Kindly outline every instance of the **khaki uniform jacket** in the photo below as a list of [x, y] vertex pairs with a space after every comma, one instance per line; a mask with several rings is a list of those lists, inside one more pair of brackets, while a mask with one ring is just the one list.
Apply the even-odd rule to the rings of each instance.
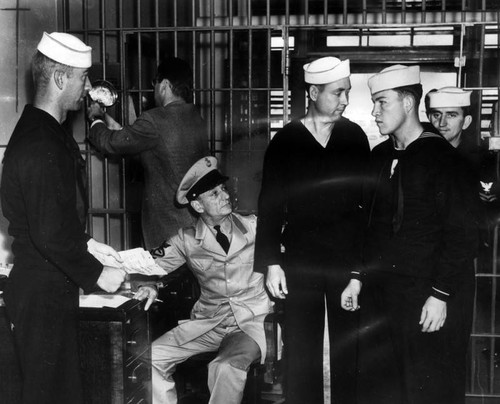
[[169, 273], [175, 270], [185, 263], [192, 270], [200, 285], [201, 293], [191, 312], [191, 321], [180, 324], [174, 331], [175, 340], [181, 345], [194, 339], [214, 328], [229, 315], [234, 315], [239, 328], [257, 342], [261, 350], [261, 362], [265, 361], [266, 346], [263, 322], [266, 315], [272, 311], [272, 304], [264, 287], [264, 274], [254, 272], [254, 247], [256, 232], [256, 217], [252, 215], [246, 217], [233, 213], [231, 219], [233, 223], [230, 249], [226, 254], [207, 225], [199, 218], [195, 226], [181, 229], [177, 235], [168, 240], [168, 244], [163, 249], [163, 256], [155, 255], [156, 263]]

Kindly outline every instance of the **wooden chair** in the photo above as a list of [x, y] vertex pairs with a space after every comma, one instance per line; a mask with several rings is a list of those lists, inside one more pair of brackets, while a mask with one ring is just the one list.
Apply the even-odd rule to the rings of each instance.
[[[277, 381], [279, 374], [279, 367], [281, 344], [281, 333], [280, 328], [282, 323], [283, 313], [279, 311], [267, 315], [264, 321], [267, 349], [265, 363], [255, 362], [252, 364], [248, 372], [247, 381], [244, 394], [243, 403], [248, 404], [263, 404], [262, 397], [262, 391], [264, 384], [272, 385]], [[208, 388], [206, 384], [208, 373], [208, 366], [209, 362], [216, 358], [217, 352], [212, 352], [208, 353], [201, 353], [190, 358], [186, 361], [178, 365], [174, 376], [180, 404], [189, 403], [198, 403], [203, 404], [208, 402], [209, 396]]]

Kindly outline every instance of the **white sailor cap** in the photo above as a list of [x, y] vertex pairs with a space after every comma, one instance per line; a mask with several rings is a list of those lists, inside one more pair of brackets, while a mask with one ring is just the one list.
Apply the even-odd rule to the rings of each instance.
[[350, 76], [350, 67], [349, 60], [347, 59], [343, 61], [335, 57], [324, 57], [303, 65], [304, 73], [304, 82], [311, 84], [327, 84]]
[[49, 58], [59, 63], [69, 66], [79, 68], [89, 68], [92, 64], [92, 59], [91, 54], [92, 48], [73, 35], [59, 32], [54, 32], [50, 34], [44, 31], [42, 38], [37, 46], [37, 50]]
[[429, 108], [459, 107], [466, 107], [471, 105], [470, 99], [472, 91], [468, 91], [457, 87], [444, 87], [428, 94], [429, 98]]
[[179, 203], [185, 205], [196, 198], [201, 194], [225, 182], [229, 179], [220, 173], [217, 168], [218, 163], [216, 157], [208, 156], [197, 161], [187, 172], [184, 176], [177, 190], [176, 198]]
[[420, 66], [407, 66], [398, 64], [398, 65], [389, 66], [378, 73], [372, 76], [368, 80], [368, 85], [372, 94], [385, 90], [412, 85], [420, 83]]

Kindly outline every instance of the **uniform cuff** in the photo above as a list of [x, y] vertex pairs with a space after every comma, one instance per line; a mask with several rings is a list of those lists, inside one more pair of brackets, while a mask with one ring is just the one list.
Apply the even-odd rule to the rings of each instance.
[[432, 287], [432, 291], [431, 296], [443, 301], [446, 302], [450, 299], [451, 295], [448, 293], [434, 287]]
[[360, 271], [351, 271], [350, 274], [350, 279], [355, 279], [361, 281], [362, 281], [363, 277], [364, 277], [364, 273]]

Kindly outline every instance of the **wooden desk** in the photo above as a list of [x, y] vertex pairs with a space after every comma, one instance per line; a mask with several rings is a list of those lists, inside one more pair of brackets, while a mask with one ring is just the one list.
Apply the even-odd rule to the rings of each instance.
[[21, 380], [18, 362], [14, 347], [14, 343], [10, 329], [10, 324], [6, 317], [4, 304], [0, 299], [0, 404], [17, 404], [20, 399], [20, 392]]
[[[132, 299], [117, 308], [80, 308], [80, 350], [85, 399], [85, 403], [92, 404], [144, 404], [151, 403], [151, 368], [150, 364], [151, 350], [151, 342], [149, 322], [149, 314], [143, 310], [144, 303]], [[20, 377], [12, 339], [5, 313], [5, 307], [0, 306], [0, 376], [0, 404], [15, 404], [19, 401], [20, 391]]]

